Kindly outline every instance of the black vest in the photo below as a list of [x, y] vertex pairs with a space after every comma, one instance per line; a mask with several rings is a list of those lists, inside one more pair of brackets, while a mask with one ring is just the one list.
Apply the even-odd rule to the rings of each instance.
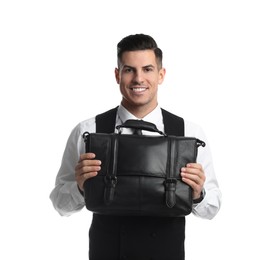
[[[89, 233], [89, 260], [118, 260], [122, 259], [133, 260], [184, 260], [185, 221], [185, 217], [174, 218], [162, 217], [140, 217], [110, 216], [95, 214], [94, 213]], [[170, 135], [184, 136], [184, 120], [162, 109], [163, 120], [166, 133]], [[115, 129], [115, 124], [117, 111], [117, 107], [102, 114], [96, 116], [96, 132], [107, 133], [113, 133]]]

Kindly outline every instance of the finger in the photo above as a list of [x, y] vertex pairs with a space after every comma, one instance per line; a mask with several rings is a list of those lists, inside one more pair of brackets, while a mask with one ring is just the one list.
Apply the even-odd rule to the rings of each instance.
[[204, 174], [204, 172], [202, 167], [201, 164], [194, 163], [190, 163], [185, 166], [187, 167], [183, 167], [181, 168], [181, 172], [193, 174], [201, 176], [205, 175]]
[[88, 179], [94, 177], [99, 173], [97, 172], [86, 172], [88, 173], [84, 173], [80, 175], [79, 174], [77, 178], [78, 182], [83, 182]]
[[203, 184], [199, 184], [192, 180], [188, 178], [182, 178], [182, 181], [189, 185], [192, 188], [193, 192], [197, 194], [201, 192], [203, 188]]
[[188, 168], [193, 169], [197, 169], [202, 171], [203, 169], [201, 164], [195, 163], [189, 163], [185, 166]]
[[95, 177], [98, 173], [99, 172], [91, 172], [83, 174], [84, 181], [91, 178]]
[[97, 172], [101, 170], [101, 167], [96, 165], [97, 166], [84, 166], [77, 169], [76, 170], [75, 174], [76, 174], [77, 177], [86, 174], [93, 172]]
[[83, 153], [85, 154], [81, 154], [80, 157], [79, 162], [83, 161], [84, 160], [90, 160], [95, 158], [97, 156], [93, 153]]
[[83, 167], [92, 166], [92, 167], [95, 166], [99, 166], [101, 165], [101, 161], [99, 160], [87, 159], [86, 161], [85, 159], [81, 161], [76, 165], [75, 170], [76, 171], [77, 171], [83, 168]]
[[196, 189], [198, 185], [192, 180], [188, 178], [182, 177], [182, 181], [189, 185], [194, 191]]
[[82, 167], [82, 174], [86, 174], [92, 172], [97, 172], [101, 170], [101, 167], [97, 165], [95, 166], [88, 166]]
[[205, 176], [204, 172], [198, 169], [192, 168], [185, 168], [185, 167], [181, 169], [181, 174], [182, 178], [185, 178], [190, 180], [200, 185], [202, 185], [205, 181]]
[[204, 179], [205, 175], [204, 176], [204, 172], [201, 171], [201, 170], [193, 168], [189, 168], [185, 167], [181, 169], [181, 176], [184, 177], [190, 178], [194, 180], [200, 179]]
[[196, 184], [201, 184], [202, 182], [200, 176], [195, 174], [186, 173], [182, 172], [181, 175], [182, 176], [182, 180], [187, 182], [189, 182], [187, 181], [192, 182]]

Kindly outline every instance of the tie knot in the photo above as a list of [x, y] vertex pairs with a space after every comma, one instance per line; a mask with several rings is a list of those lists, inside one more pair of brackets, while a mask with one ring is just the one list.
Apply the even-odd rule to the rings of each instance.
[[133, 132], [134, 135], [142, 135], [142, 133], [141, 129], [134, 129]]

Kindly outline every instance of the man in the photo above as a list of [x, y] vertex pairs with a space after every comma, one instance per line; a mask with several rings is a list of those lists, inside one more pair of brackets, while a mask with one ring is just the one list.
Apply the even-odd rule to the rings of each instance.
[[[90, 260], [107, 260], [129, 259], [140, 260], [144, 259], [177, 260], [184, 260], [185, 218], [147, 217], [104, 216], [94, 213], [89, 235], [90, 246], [89, 251]], [[165, 70], [162, 65], [162, 52], [152, 37], [142, 34], [125, 36], [117, 45], [118, 66], [115, 70], [115, 78], [120, 87], [120, 91], [122, 95], [122, 101], [117, 111], [115, 124], [119, 125], [130, 119], [141, 119], [154, 123], [160, 131], [164, 131], [164, 127], [161, 109], [158, 104], [158, 86], [164, 82]], [[96, 176], [101, 167], [101, 161], [95, 159], [96, 155], [92, 153], [86, 153], [82, 136], [85, 131], [92, 132], [96, 131], [95, 117], [84, 121], [76, 126], [69, 137], [63, 157], [62, 164], [56, 179], [56, 184], [50, 196], [56, 210], [62, 215], [69, 215], [80, 210], [84, 207], [83, 186], [85, 181]], [[210, 151], [207, 145], [204, 149], [200, 149], [197, 158], [197, 163], [190, 163], [181, 169], [182, 180], [193, 188], [193, 213], [200, 217], [210, 219], [214, 217], [219, 210], [221, 202], [221, 193], [214, 172]], [[206, 142], [206, 138], [200, 127], [192, 123], [185, 121], [185, 136], [194, 136]], [[128, 129], [124, 129], [122, 133], [127, 133]]]

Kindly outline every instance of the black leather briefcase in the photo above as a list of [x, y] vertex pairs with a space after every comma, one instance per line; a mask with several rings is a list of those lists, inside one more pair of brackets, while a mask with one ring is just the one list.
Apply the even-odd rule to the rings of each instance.
[[86, 146], [86, 152], [92, 152], [96, 154], [96, 158], [102, 162], [101, 169], [96, 177], [88, 179], [84, 184], [84, 196], [87, 209], [95, 213], [114, 215], [166, 216], [172, 217], [183, 216], [190, 214], [192, 210], [192, 189], [181, 180], [180, 172], [182, 167], [189, 163], [196, 162], [197, 154], [197, 150], [199, 146], [205, 146], [204, 142], [193, 137], [186, 137], [168, 136], [158, 130], [154, 124], [140, 120], [129, 120], [116, 128], [120, 130], [124, 127], [151, 131], [161, 133], [157, 136], [147, 135], [130, 135], [118, 133], [109, 134], [99, 133], [91, 133], [85, 132], [83, 136]]

